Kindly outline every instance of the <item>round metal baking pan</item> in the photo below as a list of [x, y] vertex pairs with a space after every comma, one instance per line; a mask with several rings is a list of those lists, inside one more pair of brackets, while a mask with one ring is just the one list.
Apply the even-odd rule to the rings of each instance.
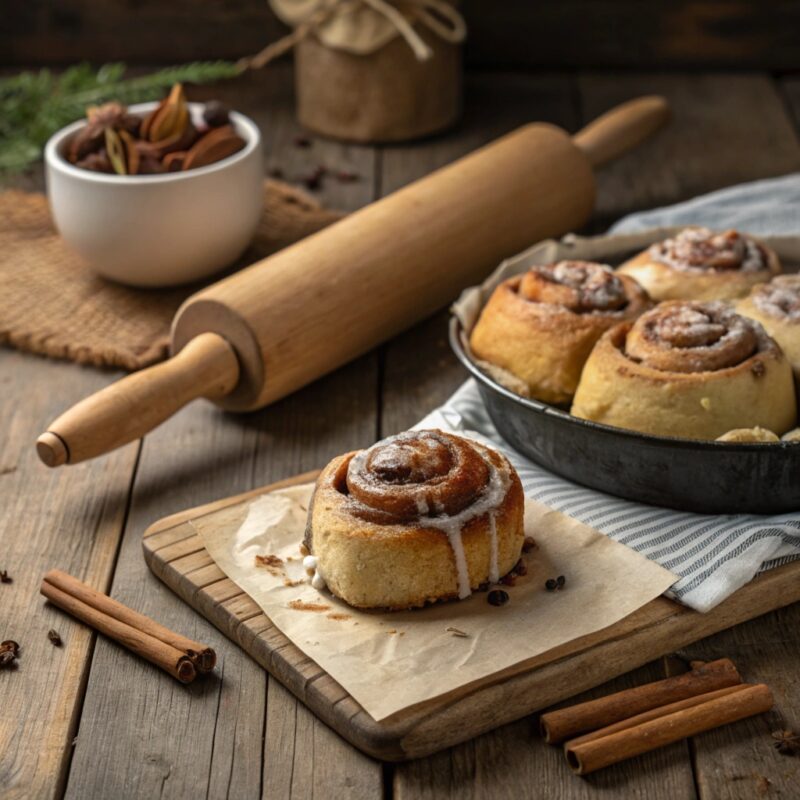
[[457, 357], [477, 381], [485, 407], [500, 435], [514, 448], [548, 470], [579, 484], [634, 501], [681, 510], [712, 514], [752, 513], [763, 514], [800, 510], [800, 443], [723, 443], [647, 435], [575, 418], [565, 411], [538, 401], [524, 398], [500, 385], [474, 364], [462, 346], [460, 322], [454, 317], [450, 323], [450, 344]]

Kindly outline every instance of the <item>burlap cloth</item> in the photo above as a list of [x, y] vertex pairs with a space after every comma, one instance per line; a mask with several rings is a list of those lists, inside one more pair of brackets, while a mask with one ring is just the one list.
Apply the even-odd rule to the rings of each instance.
[[[11, 190], [0, 193], [0, 342], [33, 353], [95, 365], [136, 370], [167, 357], [170, 323], [181, 302], [204, 284], [165, 290], [142, 290], [117, 285], [95, 275], [61, 240], [51, 223], [46, 198], [42, 194]], [[282, 182], [267, 180], [264, 185], [264, 213], [253, 244], [237, 266], [241, 268], [336, 221], [342, 214], [326, 209], [302, 191]]]

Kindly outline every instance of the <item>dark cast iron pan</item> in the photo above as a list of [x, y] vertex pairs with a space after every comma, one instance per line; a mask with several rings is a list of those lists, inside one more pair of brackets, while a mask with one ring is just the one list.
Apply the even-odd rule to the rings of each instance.
[[574, 482], [630, 500], [687, 511], [718, 514], [749, 513], [762, 514], [800, 510], [800, 443], [723, 443], [647, 435], [576, 418], [565, 411], [538, 401], [524, 398], [505, 388], [479, 369], [463, 349], [460, 322], [454, 317], [450, 323], [450, 344], [457, 357], [477, 381], [484, 404], [498, 432], [511, 446], [543, 467]]

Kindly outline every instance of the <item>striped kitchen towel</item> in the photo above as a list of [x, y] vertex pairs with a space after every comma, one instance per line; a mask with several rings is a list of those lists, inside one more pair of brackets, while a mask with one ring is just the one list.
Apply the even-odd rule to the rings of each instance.
[[[469, 435], [475, 433], [506, 454], [518, 470], [526, 495], [582, 522], [641, 553], [681, 577], [666, 594], [700, 612], [709, 610], [761, 572], [800, 557], [800, 512], [770, 516], [746, 515], [701, 515], [639, 504], [589, 489], [555, 475], [522, 456], [503, 441], [486, 413], [474, 380], [469, 380], [443, 405], [420, 422], [418, 428], [435, 427]], [[762, 235], [797, 235], [800, 231], [800, 173], [792, 176], [733, 187], [672, 207], [628, 217], [613, 227], [612, 233], [629, 233], [647, 228], [687, 224], [703, 224], [716, 228], [732, 227]]]

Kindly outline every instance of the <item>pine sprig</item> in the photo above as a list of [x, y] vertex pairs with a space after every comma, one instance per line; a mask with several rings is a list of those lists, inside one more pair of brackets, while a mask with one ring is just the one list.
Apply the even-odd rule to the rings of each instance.
[[141, 77], [125, 78], [125, 64], [118, 63], [108, 64], [96, 71], [87, 64], [75, 65], [57, 76], [46, 69], [35, 72], [25, 72], [0, 80], [0, 173], [20, 172], [40, 159], [44, 144], [55, 131], [85, 115], [86, 107], [114, 100], [127, 104], [159, 99], [175, 82], [205, 84], [236, 76], [240, 71], [232, 62], [198, 62], [167, 68]]

